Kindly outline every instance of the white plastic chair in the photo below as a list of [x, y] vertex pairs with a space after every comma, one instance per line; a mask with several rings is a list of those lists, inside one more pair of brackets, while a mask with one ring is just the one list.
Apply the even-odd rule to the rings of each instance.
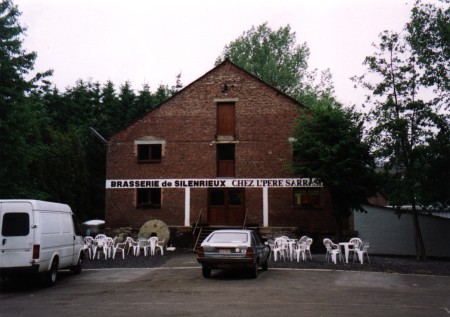
[[358, 238], [354, 237], [349, 240], [349, 244], [350, 243], [352, 244], [348, 246], [349, 257], [351, 252], [352, 254], [353, 252], [353, 261], [356, 255], [356, 254], [355, 250], [360, 248], [359, 247], [361, 246], [362, 242], [360, 238]]
[[90, 259], [92, 259], [92, 251], [94, 240], [94, 238], [90, 236], [87, 236], [83, 238], [84, 243], [83, 250], [87, 250], [89, 258]]
[[306, 243], [304, 242], [300, 242], [302, 243], [297, 243], [296, 248], [294, 250], [297, 260], [298, 263], [301, 255], [303, 261], [306, 261], [306, 255], [305, 257], [306, 249]]
[[114, 238], [113, 251], [112, 258], [114, 259], [117, 252], [118, 251], [122, 253], [122, 258], [125, 259], [125, 251], [127, 243], [126, 241], [124, 242], [117, 242], [117, 237]]
[[306, 240], [308, 239], [308, 236], [303, 236], [299, 239], [299, 243], [303, 243], [307, 241]]
[[363, 264], [364, 258], [364, 253], [367, 257], [367, 259], [370, 264], [370, 261], [367, 249], [369, 248], [370, 244], [367, 242], [362, 242], [362, 243], [359, 248], [354, 251], [357, 254], [358, 258], [359, 259], [361, 264]]
[[274, 261], [277, 261], [278, 257], [279, 254], [283, 259], [284, 261], [288, 255], [288, 245], [286, 237], [279, 237], [275, 239], [274, 244], [273, 251], [274, 257]]
[[105, 235], [98, 235], [94, 238], [93, 257], [95, 259], [96, 255], [98, 259], [100, 259], [100, 255], [102, 252], [105, 256], [105, 259], [107, 259], [108, 250], [108, 246], [107, 239]]
[[113, 247], [115, 242], [113, 238], [109, 237], [108, 237], [105, 239], [106, 243], [103, 249], [104, 255], [106, 260], [112, 256]]
[[138, 247], [136, 251], [138, 256], [140, 254], [140, 250], [143, 250], [144, 254], [144, 256], [146, 256], [148, 255], [149, 241], [150, 240], [142, 239], [138, 241]]
[[[149, 241], [150, 247], [150, 253], [151, 255], [155, 255], [157, 247], [158, 248], [159, 248], [162, 256], [164, 254], [163, 247], [162, 245], [158, 244], [158, 238], [156, 237], [150, 237], [148, 241]], [[162, 240], [161, 242], [163, 242]]]
[[134, 250], [132, 252], [135, 256], [137, 255], [137, 251], [139, 248], [139, 243], [131, 238], [132, 237], [127, 237], [126, 241], [127, 247], [128, 249], [127, 254], [129, 254], [130, 250]]
[[338, 263], [337, 262], [337, 257], [339, 254], [339, 258], [342, 262], [342, 253], [341, 253], [339, 245], [333, 243], [330, 239], [326, 238], [323, 241], [323, 243], [326, 248], [326, 260], [327, 262], [331, 259], [334, 264]]
[[313, 242], [313, 239], [308, 237], [306, 240], [306, 242], [305, 255], [309, 254], [310, 259], [312, 260], [312, 256], [311, 251], [310, 249]]

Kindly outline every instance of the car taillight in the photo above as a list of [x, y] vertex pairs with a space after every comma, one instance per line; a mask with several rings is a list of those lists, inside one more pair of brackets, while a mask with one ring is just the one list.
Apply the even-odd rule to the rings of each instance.
[[33, 259], [39, 259], [40, 255], [40, 245], [33, 245]]
[[249, 258], [253, 258], [254, 254], [253, 251], [254, 250], [250, 247], [247, 248], [246, 257]]
[[199, 247], [198, 252], [198, 257], [204, 257], [204, 251], [203, 247]]

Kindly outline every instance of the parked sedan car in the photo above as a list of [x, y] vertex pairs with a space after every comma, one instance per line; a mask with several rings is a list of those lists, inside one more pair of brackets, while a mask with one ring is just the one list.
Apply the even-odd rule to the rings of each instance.
[[234, 230], [217, 230], [208, 235], [199, 248], [197, 260], [202, 266], [202, 273], [205, 278], [209, 278], [213, 269], [245, 268], [250, 269], [252, 277], [257, 277], [259, 266], [264, 271], [268, 270], [268, 263], [270, 252], [269, 246], [261, 242], [257, 234], [252, 230], [245, 230], [238, 229]]

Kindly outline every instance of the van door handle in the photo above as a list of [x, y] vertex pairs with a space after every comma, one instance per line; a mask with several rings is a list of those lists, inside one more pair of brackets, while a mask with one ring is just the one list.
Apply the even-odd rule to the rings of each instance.
[[2, 241], [2, 245], [5, 245], [7, 240], [8, 239], [3, 239]]

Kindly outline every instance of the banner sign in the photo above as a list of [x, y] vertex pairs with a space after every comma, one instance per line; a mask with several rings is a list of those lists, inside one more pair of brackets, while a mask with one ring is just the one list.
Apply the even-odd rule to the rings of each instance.
[[323, 187], [322, 183], [318, 179], [310, 178], [274, 178], [252, 179], [245, 178], [247, 179], [132, 179], [110, 180], [106, 180], [106, 189], [113, 189], [146, 188], [233, 188], [237, 188], [284, 187]]

